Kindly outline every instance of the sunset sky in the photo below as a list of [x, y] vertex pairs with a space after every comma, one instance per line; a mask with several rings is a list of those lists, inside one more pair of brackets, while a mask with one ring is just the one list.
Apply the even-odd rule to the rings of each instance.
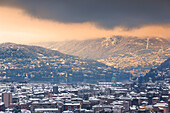
[[118, 35], [126, 37], [132, 37], [134, 36], [142, 38], [151, 37], [160, 37], [170, 39], [170, 0], [0, 0], [0, 43], [6, 42], [25, 43], [53, 41], [78, 40], [92, 39], [95, 38], [110, 37], [114, 35]]

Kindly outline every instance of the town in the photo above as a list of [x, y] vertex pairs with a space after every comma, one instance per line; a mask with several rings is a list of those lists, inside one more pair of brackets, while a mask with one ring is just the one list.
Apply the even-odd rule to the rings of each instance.
[[84, 83], [75, 83], [77, 84], [67, 83], [54, 84], [48, 83], [27, 83], [11, 82], [13, 83], [7, 82], [0, 82], [0, 109], [1, 113], [13, 113], [11, 112], [18, 113], [170, 113], [170, 82], [165, 80], [163, 81], [152, 82], [151, 77], [148, 82], [144, 83], [140, 83], [135, 80], [131, 80], [125, 83], [113, 81], [111, 82], [97, 82], [96, 84]]
[[[35, 46], [20, 45], [12, 43], [3, 43], [5, 44], [0, 44], [0, 49], [2, 46], [3, 50], [0, 53], [0, 81], [6, 80], [10, 81], [14, 81], [16, 82], [25, 80], [28, 81], [45, 81], [58, 83], [61, 82], [70, 82], [74, 83], [81, 82], [88, 82], [86, 81], [93, 83], [97, 81], [110, 81], [113, 75], [117, 76], [117, 80], [124, 80], [128, 79], [131, 75], [131, 73], [127, 73], [122, 70], [115, 68], [112, 66], [108, 66], [102, 63], [98, 62], [94, 60], [82, 59], [78, 57], [64, 54], [60, 53], [60, 52], [47, 49]], [[25, 51], [29, 50], [29, 54]]]

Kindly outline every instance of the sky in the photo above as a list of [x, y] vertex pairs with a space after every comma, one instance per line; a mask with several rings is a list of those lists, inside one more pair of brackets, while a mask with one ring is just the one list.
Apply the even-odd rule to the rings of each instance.
[[0, 0], [0, 43], [8, 42], [21, 43], [28, 44], [26, 43], [43, 42], [59, 41], [74, 40], [82, 40], [99, 38], [117, 36], [146, 38], [151, 37], [158, 37], [165, 38], [170, 40], [170, 0]]

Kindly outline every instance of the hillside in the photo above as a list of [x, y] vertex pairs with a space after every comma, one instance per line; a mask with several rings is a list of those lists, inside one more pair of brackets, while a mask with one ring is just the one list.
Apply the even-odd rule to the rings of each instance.
[[72, 83], [81, 82], [88, 82], [107, 81], [111, 81], [113, 76], [117, 76], [117, 80], [123, 80], [128, 79], [128, 78], [130, 74], [126, 73], [122, 71], [106, 65], [102, 63], [92, 60], [84, 60], [78, 57], [73, 56], [64, 54], [54, 50], [51, 50], [36, 46], [32, 46], [22, 45], [11, 43], [3, 43], [5, 44], [0, 44], [0, 79], [7, 79], [16, 81], [17, 80], [24, 80], [39, 81], [43, 81], [64, 82], [74, 82]]
[[35, 58], [45, 56], [67, 56], [57, 51], [49, 50], [41, 47], [35, 46], [20, 45], [12, 43], [4, 43], [0, 44], [0, 58]]
[[170, 43], [169, 41], [162, 38], [148, 38], [142, 39], [135, 37], [126, 38], [119, 36], [113, 36], [115, 37], [107, 38], [102, 38], [90, 40], [76, 41], [57, 42], [43, 43], [38, 43], [34, 44], [37, 45], [45, 47], [50, 49], [54, 49], [64, 53], [73, 55], [78, 56], [82, 58], [92, 59], [107, 64], [105, 65], [113, 66], [116, 68], [122, 69], [127, 72], [130, 72], [135, 76], [145, 75], [151, 68], [156, 67], [166, 60], [166, 59], [170, 57]]
[[140, 82], [146, 82], [150, 80], [148, 79], [152, 79], [153, 82], [157, 81], [164, 80], [170, 81], [170, 58], [169, 58], [159, 66], [157, 68], [153, 69], [150, 70], [149, 73], [146, 74], [146, 76], [140, 78]]

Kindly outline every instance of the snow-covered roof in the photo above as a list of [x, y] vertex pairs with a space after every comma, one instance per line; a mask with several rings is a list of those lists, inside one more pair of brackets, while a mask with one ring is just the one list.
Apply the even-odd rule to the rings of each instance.
[[35, 112], [50, 111], [58, 111], [58, 108], [35, 108]]

